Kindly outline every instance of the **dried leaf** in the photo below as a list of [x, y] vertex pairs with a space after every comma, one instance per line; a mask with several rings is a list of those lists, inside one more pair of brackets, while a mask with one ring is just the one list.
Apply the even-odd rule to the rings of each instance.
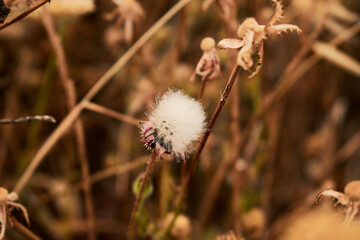
[[337, 199], [339, 203], [343, 205], [347, 205], [349, 202], [349, 198], [344, 194], [340, 192], [332, 190], [324, 190], [317, 195], [316, 200], [316, 202], [318, 205], [322, 196], [329, 197], [331, 197]]
[[219, 47], [217, 48], [224, 49], [228, 48], [233, 49], [237, 49], [241, 48], [244, 44], [243, 41], [242, 41], [238, 39], [224, 39], [220, 41], [217, 46]]
[[337, 49], [337, 48], [330, 44], [322, 42], [317, 42], [313, 44], [312, 48], [315, 52], [318, 55], [339, 66], [345, 70], [350, 72], [358, 76], [360, 76], [360, 63], [355, 59], [341, 51]]

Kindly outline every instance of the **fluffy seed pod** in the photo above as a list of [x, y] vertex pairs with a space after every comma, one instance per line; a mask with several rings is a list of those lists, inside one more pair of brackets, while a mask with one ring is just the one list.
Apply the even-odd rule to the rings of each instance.
[[206, 115], [200, 102], [184, 94], [184, 92], [179, 90], [170, 90], [161, 97], [157, 99], [152, 112], [148, 115], [149, 120], [145, 122], [140, 123], [142, 129], [141, 133], [146, 147], [150, 149], [155, 149], [160, 157], [163, 153], [174, 154], [177, 160], [186, 160], [185, 155], [191, 153], [195, 148], [195, 141], [198, 140], [205, 128], [205, 117]]

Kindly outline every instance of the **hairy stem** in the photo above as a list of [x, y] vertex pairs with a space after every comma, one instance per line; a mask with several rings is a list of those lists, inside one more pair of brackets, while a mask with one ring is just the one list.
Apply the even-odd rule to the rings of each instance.
[[143, 193], [145, 189], [148, 179], [152, 171], [155, 161], [156, 157], [156, 153], [157, 152], [153, 151], [148, 162], [148, 164], [142, 179], [139, 192], [136, 198], [131, 214], [129, 226], [127, 234], [127, 238], [128, 240], [132, 240], [134, 237], [134, 233], [136, 222], [136, 215], [139, 207], [140, 201], [141, 203]]

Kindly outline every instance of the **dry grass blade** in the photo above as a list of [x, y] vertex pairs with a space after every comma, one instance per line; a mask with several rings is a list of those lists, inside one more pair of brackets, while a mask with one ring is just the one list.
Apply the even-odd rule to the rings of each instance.
[[337, 65], [345, 70], [350, 72], [358, 76], [360, 76], [360, 63], [355, 59], [350, 56], [339, 50], [333, 45], [324, 42], [320, 42], [318, 41], [313, 44], [312, 48], [315, 53], [319, 56], [323, 57], [325, 59]]
[[113, 118], [127, 123], [132, 125], [137, 126], [140, 121], [140, 120], [134, 118], [128, 115], [119, 113], [115, 111], [102, 106], [94, 103], [89, 103], [86, 108], [89, 110], [108, 116]]
[[40, 7], [48, 2], [50, 3], [50, 0], [43, 0], [35, 4], [25, 11], [10, 21], [5, 23], [1, 25], [0, 26], [0, 30], [4, 29], [5, 28], [22, 19]]

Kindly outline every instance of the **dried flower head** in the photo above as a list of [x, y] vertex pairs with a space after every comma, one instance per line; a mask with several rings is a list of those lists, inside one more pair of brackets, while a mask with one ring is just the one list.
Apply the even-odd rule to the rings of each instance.
[[258, 52], [259, 58], [259, 64], [251, 75], [250, 78], [256, 75], [259, 71], [262, 65], [264, 41], [269, 35], [280, 34], [284, 32], [291, 31], [302, 32], [298, 26], [290, 24], [276, 24], [282, 17], [283, 13], [282, 6], [279, 0], [272, 0], [276, 7], [274, 14], [273, 14], [266, 25], [261, 25], [253, 18], [246, 18], [243, 22], [239, 27], [237, 32], [239, 39], [223, 39], [218, 43], [218, 47], [222, 49], [240, 49], [237, 59], [237, 64], [247, 71], [251, 70], [254, 64], [252, 58], [254, 52]]
[[24, 216], [28, 224], [29, 224], [29, 220], [27, 211], [25, 207], [24, 207], [20, 204], [13, 202], [18, 199], [18, 195], [14, 192], [8, 193], [7, 189], [0, 187], [0, 239], [3, 239], [5, 232], [6, 229], [7, 215], [10, 211], [9, 208], [14, 207], [20, 209], [20, 210]]
[[149, 120], [145, 122], [140, 123], [142, 129], [141, 133], [146, 147], [150, 149], [155, 149], [160, 157], [163, 153], [174, 154], [177, 160], [186, 160], [185, 155], [191, 153], [194, 149], [194, 142], [198, 140], [205, 128], [205, 113], [201, 104], [192, 98], [184, 94], [184, 92], [179, 90], [169, 90], [161, 97], [157, 99], [152, 112], [148, 115]]
[[201, 42], [200, 47], [203, 51], [203, 54], [201, 58], [198, 63], [196, 68], [190, 79], [190, 82], [193, 82], [195, 78], [196, 74], [200, 76], [202, 76], [202, 81], [206, 80], [210, 80], [216, 77], [221, 76], [221, 71], [219, 59], [217, 52], [215, 48], [215, 41], [214, 39], [210, 37], [205, 37]]
[[113, 11], [105, 15], [105, 19], [110, 20], [116, 19], [115, 24], [109, 28], [112, 32], [116, 32], [111, 28], [115, 28], [119, 30], [117, 33], [123, 37], [128, 45], [132, 41], [133, 37], [133, 33], [134, 25], [139, 23], [141, 19], [145, 16], [145, 12], [139, 3], [135, 0], [112, 0], [118, 6]]
[[344, 217], [344, 222], [348, 223], [357, 220], [358, 222], [359, 218], [360, 202], [360, 181], [350, 181], [345, 187], [345, 191], [344, 189], [345, 194], [331, 189], [320, 192], [316, 198], [316, 202], [319, 203], [321, 198], [324, 196], [325, 197], [331, 197], [337, 200], [335, 204], [335, 206], [339, 204], [340, 204], [344, 207], [343, 211]]

